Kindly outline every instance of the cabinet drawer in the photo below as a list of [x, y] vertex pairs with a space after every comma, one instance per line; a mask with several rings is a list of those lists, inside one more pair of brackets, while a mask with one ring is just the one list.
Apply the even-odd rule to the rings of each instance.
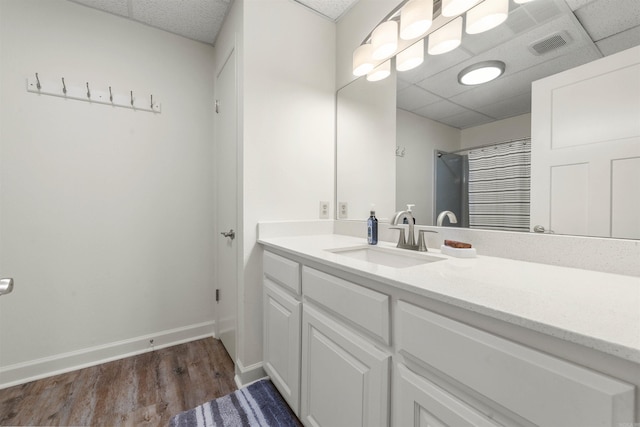
[[297, 295], [300, 295], [301, 291], [300, 278], [300, 266], [298, 263], [285, 258], [267, 251], [265, 251], [263, 257], [263, 270], [265, 275], [275, 282], [285, 287]]
[[359, 326], [386, 344], [390, 344], [389, 297], [383, 294], [325, 273], [303, 266], [302, 276], [305, 297], [343, 317]]
[[484, 415], [430, 381], [412, 372], [403, 365], [398, 364], [394, 373], [396, 383], [394, 401], [394, 426], [438, 426], [475, 427], [502, 427], [502, 425]]
[[414, 305], [399, 301], [397, 326], [398, 348], [400, 353], [414, 357], [537, 425], [544, 426], [607, 426], [633, 422], [634, 388], [630, 385], [606, 376], [441, 316]]

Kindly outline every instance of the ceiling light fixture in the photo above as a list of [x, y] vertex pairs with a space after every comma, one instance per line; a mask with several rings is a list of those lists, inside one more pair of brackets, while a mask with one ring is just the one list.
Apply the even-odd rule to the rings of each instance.
[[372, 33], [371, 40], [371, 44], [373, 48], [372, 58], [376, 60], [381, 60], [387, 58], [395, 53], [398, 45], [398, 27], [397, 22], [392, 20], [381, 23]]
[[469, 34], [476, 34], [484, 32], [496, 27], [506, 20], [509, 12], [509, 0], [485, 0], [485, 1], [471, 9], [466, 14], [466, 32]]
[[424, 59], [424, 39], [422, 39], [412, 45], [396, 55], [396, 69], [399, 71], [406, 71], [414, 68], [418, 66], [423, 63]]
[[433, 0], [409, 0], [401, 10], [400, 15], [400, 37], [404, 40], [411, 40], [424, 35], [432, 25], [433, 19]]
[[356, 76], [362, 76], [370, 72], [374, 67], [374, 62], [372, 57], [373, 49], [372, 45], [368, 43], [363, 44], [356, 49], [353, 54], [353, 74]]
[[428, 46], [428, 53], [431, 55], [439, 55], [453, 50], [461, 44], [462, 30], [462, 17], [459, 16], [434, 32], [429, 35]]
[[366, 79], [369, 81], [373, 82], [377, 81], [382, 80], [389, 76], [391, 72], [390, 61], [389, 59], [378, 66], [368, 73]]
[[463, 13], [468, 10], [479, 2], [481, 0], [442, 0], [442, 8], [441, 15], [447, 17], [452, 17]]
[[505, 69], [505, 63], [501, 61], [492, 60], [494, 61], [485, 61], [471, 65], [462, 70], [458, 75], [458, 82], [464, 85], [476, 85], [488, 82], [495, 79], [504, 73]]

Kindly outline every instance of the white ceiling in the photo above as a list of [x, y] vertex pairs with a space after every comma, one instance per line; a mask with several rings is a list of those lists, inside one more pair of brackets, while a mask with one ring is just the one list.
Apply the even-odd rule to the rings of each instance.
[[[463, 34], [462, 45], [450, 53], [436, 56], [425, 55], [425, 63], [417, 69], [398, 74], [398, 107], [457, 128], [462, 129], [530, 112], [532, 81], [545, 77], [640, 44], [640, 0], [537, 0], [519, 6], [511, 0], [509, 17], [505, 23], [490, 31], [475, 35]], [[69, 0], [206, 43], [213, 44], [233, 0]], [[501, 60], [507, 65], [504, 75], [492, 82], [475, 87], [459, 85], [457, 75], [463, 68], [482, 60]], [[291, 0], [333, 21], [339, 20], [358, 0]], [[570, 41], [567, 45], [537, 56], [529, 50], [529, 46], [554, 34], [564, 30]]]
[[[521, 5], [511, 2], [509, 16], [506, 22], [494, 29], [478, 35], [463, 35], [462, 45], [451, 53], [435, 56], [425, 55], [425, 62], [417, 69], [398, 73], [398, 107], [457, 128], [463, 129], [530, 112], [531, 104], [531, 82], [640, 44], [640, 0], [537, 0]], [[467, 66], [485, 60], [501, 60], [507, 65], [504, 75], [492, 82], [477, 86], [465, 86], [458, 83], [457, 74]], [[528, 47], [553, 35], [563, 30], [570, 40], [566, 45], [537, 56]]]
[[[214, 44], [223, 22], [233, 0], [68, 0], [73, 2], [120, 16], [198, 41], [210, 44]], [[293, 0], [301, 5], [308, 8], [333, 21], [337, 21], [357, 0]]]

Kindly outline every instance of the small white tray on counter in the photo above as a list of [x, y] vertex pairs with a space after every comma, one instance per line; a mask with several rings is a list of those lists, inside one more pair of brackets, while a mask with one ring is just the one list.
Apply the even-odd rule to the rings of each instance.
[[445, 245], [441, 245], [441, 252], [446, 255], [459, 258], [476, 258], [476, 248], [455, 248]]

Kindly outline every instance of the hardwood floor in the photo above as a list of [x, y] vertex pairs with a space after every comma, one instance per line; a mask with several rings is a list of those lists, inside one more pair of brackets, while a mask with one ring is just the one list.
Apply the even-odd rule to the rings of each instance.
[[200, 340], [36, 381], [6, 389], [0, 391], [0, 426], [44, 425], [69, 426], [90, 426], [167, 425], [173, 415], [236, 390], [233, 363], [219, 340], [209, 338]]

